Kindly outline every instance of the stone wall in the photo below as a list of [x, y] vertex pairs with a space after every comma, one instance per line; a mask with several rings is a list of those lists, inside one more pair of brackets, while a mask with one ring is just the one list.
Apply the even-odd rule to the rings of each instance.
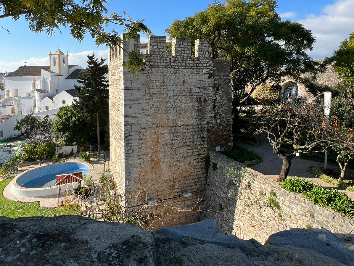
[[[249, 239], [253, 238], [262, 243], [266, 241], [270, 235], [293, 228], [324, 228], [334, 233], [347, 234], [353, 234], [354, 230], [354, 220], [337, 213], [328, 208], [324, 208], [314, 204], [303, 195], [289, 192], [281, 188], [278, 183], [258, 172], [246, 167], [239, 163], [232, 160], [221, 154], [214, 152], [210, 153], [211, 166], [209, 170], [207, 182], [207, 188], [205, 198], [205, 208], [204, 217], [214, 219], [223, 231], [234, 234], [240, 238], [245, 239]], [[236, 173], [236, 175], [230, 175], [231, 172]], [[271, 204], [269, 199], [272, 199], [273, 204]], [[279, 204], [279, 208], [275, 205]]]
[[[316, 82], [320, 85], [324, 86], [328, 86], [333, 87], [338, 85], [341, 81], [337, 74], [334, 70], [333, 64], [329, 64], [331, 65], [327, 65], [323, 73], [318, 73], [316, 77]], [[322, 60], [316, 60], [320, 63], [322, 63], [324, 61]]]
[[124, 202], [129, 211], [147, 205], [153, 205], [145, 209], [155, 209], [153, 213], [166, 213], [160, 226], [189, 223], [197, 220], [196, 215], [201, 194], [205, 191], [206, 179], [205, 160], [209, 150], [215, 150], [216, 145], [225, 150], [231, 143], [231, 96], [228, 64], [224, 61], [214, 61], [211, 57], [210, 45], [204, 41], [197, 40], [195, 44], [195, 56], [192, 56], [191, 43], [189, 39], [173, 39], [172, 44], [172, 53], [166, 52], [166, 37], [151, 36], [148, 45], [148, 52], [145, 56], [145, 66], [135, 77], [122, 65], [128, 58], [127, 51], [137, 51], [140, 46], [139, 38], [127, 41], [123, 38], [122, 48], [111, 48], [109, 54], [110, 96], [111, 170], [117, 180], [119, 191], [125, 198]]

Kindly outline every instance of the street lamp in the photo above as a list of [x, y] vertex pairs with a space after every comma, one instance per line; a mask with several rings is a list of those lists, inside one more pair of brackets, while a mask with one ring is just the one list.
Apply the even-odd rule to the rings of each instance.
[[[324, 92], [324, 107], [325, 125], [327, 129], [329, 122], [330, 111], [331, 107], [331, 92], [327, 91], [328, 92]], [[328, 168], [327, 167], [327, 152], [325, 151], [324, 169]]]

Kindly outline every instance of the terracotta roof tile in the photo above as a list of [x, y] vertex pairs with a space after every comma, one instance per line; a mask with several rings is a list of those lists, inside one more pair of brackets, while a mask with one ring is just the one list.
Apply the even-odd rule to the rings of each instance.
[[47, 71], [49, 71], [50, 67], [48, 66], [20, 66], [17, 70], [8, 74], [7, 77], [14, 76], [41, 76], [41, 70], [43, 69]]

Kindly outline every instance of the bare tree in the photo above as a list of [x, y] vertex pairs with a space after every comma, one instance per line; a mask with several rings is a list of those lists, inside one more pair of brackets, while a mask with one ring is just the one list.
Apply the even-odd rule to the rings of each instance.
[[283, 181], [287, 178], [290, 168], [292, 160], [297, 154], [303, 153], [307, 153], [313, 150], [321, 144], [325, 142], [324, 138], [326, 129], [323, 125], [323, 109], [322, 105], [316, 102], [309, 103], [303, 100], [297, 100], [294, 102], [288, 103], [284, 103], [278, 106], [264, 106], [260, 112], [253, 118], [253, 124], [256, 129], [256, 133], [265, 133], [271, 145], [272, 145], [273, 151], [276, 154], [283, 160], [282, 168], [279, 176], [278, 181]]

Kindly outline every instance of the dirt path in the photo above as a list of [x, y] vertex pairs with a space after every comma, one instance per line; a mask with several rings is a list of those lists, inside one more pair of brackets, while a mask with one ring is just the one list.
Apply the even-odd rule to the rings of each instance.
[[[277, 155], [273, 153], [272, 148], [265, 136], [260, 136], [260, 145], [256, 146], [246, 144], [241, 142], [237, 142], [237, 145], [247, 148], [247, 149], [255, 152], [262, 158], [262, 162], [256, 165], [251, 166], [249, 167], [269, 177], [275, 180], [280, 173], [282, 165], [282, 161]], [[325, 163], [315, 162], [310, 160], [306, 160], [295, 157], [292, 161], [289, 173], [289, 177], [293, 177], [295, 176], [309, 179], [314, 183], [322, 186], [330, 188], [334, 186], [325, 182], [320, 179], [315, 177], [313, 173], [309, 172], [311, 167], [318, 167], [323, 168]], [[328, 168], [332, 169], [336, 171], [340, 171], [338, 165], [328, 164]], [[343, 191], [352, 199], [354, 200], [354, 193], [347, 191]], [[347, 172], [350, 172], [354, 174], [354, 169], [347, 169]]]

